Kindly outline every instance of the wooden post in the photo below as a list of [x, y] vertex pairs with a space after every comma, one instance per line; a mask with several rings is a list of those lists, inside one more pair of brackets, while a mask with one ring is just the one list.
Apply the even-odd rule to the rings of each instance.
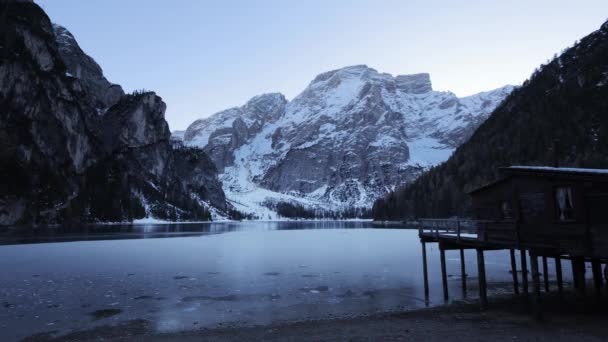
[[467, 285], [466, 276], [467, 278], [466, 271], [465, 260], [464, 249], [461, 248], [460, 251], [461, 271], [461, 279], [463, 294], [464, 297], [466, 297], [467, 289]]
[[479, 293], [481, 309], [484, 310], [487, 308], [487, 292], [486, 277], [485, 270], [484, 253], [483, 249], [477, 248], [478, 269], [479, 289]]
[[585, 293], [586, 282], [585, 277], [585, 264], [584, 257], [572, 257], [572, 268], [574, 284], [576, 290], [579, 295], [584, 295]]
[[423, 270], [424, 285], [425, 299], [428, 304], [429, 298], [429, 291], [428, 274], [427, 261], [426, 246], [426, 242], [423, 241], [421, 242], [422, 246]]
[[521, 263], [522, 275], [522, 286], [523, 294], [527, 296], [529, 292], [528, 289], [528, 277], [527, 260], [526, 253], [525, 249], [521, 249], [520, 252]]
[[559, 256], [558, 255], [555, 259], [556, 276], [557, 280], [558, 291], [561, 295], [563, 292], [563, 283], [562, 274], [561, 257]]
[[538, 260], [537, 256], [530, 251], [530, 263], [532, 275], [533, 287], [534, 294], [533, 297], [533, 310], [535, 318], [540, 319], [542, 316], [540, 298], [541, 294], [540, 277], [539, 273]]
[[592, 269], [594, 284], [597, 298], [601, 298], [601, 293], [603, 285], [602, 273], [600, 260], [596, 259], [592, 259]]
[[440, 245], [440, 254], [441, 266], [442, 280], [443, 288], [444, 300], [447, 302], [449, 298], [448, 291], [447, 275], [446, 264], [445, 255], [445, 251]]
[[569, 260], [571, 260], [571, 267], [572, 275], [573, 285], [576, 291], [578, 291], [580, 286], [578, 285], [579, 278], [577, 275], [577, 269], [576, 262], [574, 257], [573, 257]]
[[547, 257], [543, 255], [542, 257], [543, 273], [544, 282], [545, 292], [549, 292], [550, 291], [549, 284], [549, 277], [548, 266]]
[[517, 268], [514, 249], [510, 249], [511, 270], [512, 274], [514, 290], [514, 292], [517, 296], [519, 293], [519, 288], [517, 272]]

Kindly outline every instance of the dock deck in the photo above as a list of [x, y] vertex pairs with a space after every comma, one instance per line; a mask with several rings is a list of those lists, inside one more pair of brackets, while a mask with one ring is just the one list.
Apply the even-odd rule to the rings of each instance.
[[[419, 221], [419, 236], [422, 247], [425, 297], [429, 297], [426, 243], [437, 243], [439, 247], [444, 300], [449, 300], [445, 254], [445, 250], [460, 250], [460, 259], [462, 286], [466, 291], [466, 276], [464, 250], [469, 249], [475, 249], [477, 253], [477, 259], [480, 303], [483, 310], [487, 307], [487, 287], [485, 271], [484, 251], [493, 250], [509, 250], [511, 259], [511, 271], [513, 282], [514, 294], [520, 294], [520, 287], [515, 252], [519, 249], [521, 264], [521, 271], [522, 293], [529, 295], [527, 253], [529, 254], [533, 296], [535, 314], [540, 315], [540, 305], [541, 283], [538, 258], [542, 258], [543, 275], [545, 292], [549, 290], [549, 271], [547, 265], [547, 258], [555, 258], [557, 284], [559, 293], [563, 292], [563, 285], [561, 265], [561, 260], [571, 260], [573, 267], [573, 276], [576, 289], [584, 292], [584, 269], [586, 261], [591, 262], [597, 296], [601, 295], [603, 284], [601, 268], [601, 262], [605, 260], [588, 256], [574, 256], [559, 250], [542, 245], [526, 244], [517, 239], [518, 235], [515, 226], [511, 227], [512, 232], [508, 232], [509, 226], [500, 227], [502, 239], [493, 239], [495, 230], [492, 229], [496, 222], [477, 220], [445, 219], [424, 219]], [[503, 238], [510, 235], [514, 238]]]

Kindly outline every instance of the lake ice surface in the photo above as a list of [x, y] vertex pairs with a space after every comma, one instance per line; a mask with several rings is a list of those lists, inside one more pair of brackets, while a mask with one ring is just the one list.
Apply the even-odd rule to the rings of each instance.
[[[0, 240], [13, 245], [0, 246], [0, 341], [11, 341], [37, 333], [53, 331], [59, 334], [137, 319], [149, 320], [155, 329], [162, 332], [218, 327], [250, 325], [302, 320], [352, 316], [425, 307], [420, 244], [417, 230], [373, 229], [370, 222], [327, 222], [231, 222], [190, 225], [134, 226], [120, 227], [107, 226], [88, 229], [88, 234], [66, 233]], [[475, 251], [465, 251], [469, 294], [465, 298], [461, 287], [459, 251], [447, 251], [447, 264], [451, 300], [474, 299], [477, 295], [477, 270]], [[508, 251], [486, 252], [486, 269], [490, 295], [512, 291]], [[428, 306], [444, 304], [442, 292], [437, 244], [428, 244], [430, 295]], [[564, 275], [569, 275], [568, 265], [564, 262]]]

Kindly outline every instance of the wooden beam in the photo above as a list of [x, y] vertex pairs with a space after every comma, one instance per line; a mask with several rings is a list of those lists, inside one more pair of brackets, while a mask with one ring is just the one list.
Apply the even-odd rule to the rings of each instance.
[[593, 259], [592, 262], [592, 268], [594, 284], [597, 298], [601, 298], [601, 294], [603, 286], [602, 272], [601, 268], [601, 264], [599, 259]]
[[445, 255], [445, 251], [440, 245], [440, 257], [441, 265], [442, 281], [443, 287], [444, 301], [448, 301], [449, 297], [448, 290], [447, 275], [446, 264]]
[[461, 248], [460, 251], [461, 272], [461, 281], [462, 285], [463, 297], [466, 297], [467, 291], [467, 279], [465, 261], [464, 249]]
[[514, 292], [517, 296], [519, 293], [519, 288], [517, 272], [517, 266], [515, 256], [515, 250], [510, 248], [511, 273], [512, 273]]
[[555, 259], [556, 276], [557, 280], [558, 291], [561, 295], [563, 292], [563, 281], [562, 274], [561, 257], [557, 256]]
[[487, 301], [487, 288], [485, 268], [484, 253], [483, 249], [477, 249], [478, 272], [479, 286], [479, 291], [480, 305], [482, 310], [486, 309], [488, 304]]
[[542, 257], [543, 273], [543, 278], [544, 282], [545, 292], [549, 292], [550, 291], [549, 282], [549, 275], [548, 266], [547, 257], [543, 255]]
[[428, 305], [429, 299], [429, 291], [428, 274], [427, 261], [426, 246], [426, 242], [423, 241], [422, 243], [421, 241], [422, 247], [423, 271], [424, 284], [425, 300]]
[[520, 252], [520, 258], [522, 273], [522, 286], [523, 294], [527, 296], [529, 292], [528, 289], [528, 275], [527, 262], [527, 258], [525, 249], [521, 249]]
[[542, 318], [541, 301], [541, 291], [539, 270], [538, 263], [538, 259], [537, 255], [530, 251], [530, 264], [532, 275], [533, 289], [534, 293], [532, 301], [533, 301], [533, 311], [534, 317], [538, 319]]

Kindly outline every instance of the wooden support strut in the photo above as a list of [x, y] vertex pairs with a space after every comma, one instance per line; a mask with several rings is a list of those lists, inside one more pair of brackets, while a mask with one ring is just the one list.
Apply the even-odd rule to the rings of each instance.
[[572, 268], [574, 284], [576, 290], [579, 295], [584, 295], [586, 291], [585, 286], [586, 288], [585, 271], [585, 262], [584, 257], [580, 257], [572, 257], [571, 262], [572, 260]]
[[542, 257], [543, 273], [543, 278], [544, 282], [545, 292], [549, 292], [550, 291], [549, 282], [549, 275], [548, 266], [547, 257], [543, 255]]
[[449, 296], [448, 292], [447, 273], [445, 255], [445, 251], [440, 245], [440, 252], [442, 280], [443, 288], [444, 300], [448, 302]]
[[574, 289], [578, 292], [580, 287], [578, 281], [579, 281], [579, 277], [577, 275], [577, 266], [575, 258], [571, 258], [570, 261], [571, 261], [571, 265], [572, 277]]
[[484, 254], [483, 249], [477, 248], [478, 269], [479, 291], [480, 305], [482, 310], [486, 309], [488, 304], [487, 301], [487, 293], [486, 276], [485, 269]]
[[557, 256], [555, 259], [556, 276], [557, 280], [558, 291], [561, 295], [563, 292], [563, 281], [562, 274], [561, 257]]
[[461, 248], [460, 251], [461, 272], [461, 278], [462, 286], [463, 296], [466, 297], [467, 289], [467, 279], [466, 281], [467, 274], [466, 276], [465, 260], [464, 249]]
[[600, 260], [596, 259], [592, 259], [592, 269], [594, 284], [596, 295], [599, 299], [601, 296], [603, 285], [602, 272]]
[[522, 287], [523, 293], [527, 296], [529, 292], [528, 289], [528, 277], [527, 272], [528, 274], [527, 264], [527, 260], [526, 253], [525, 249], [521, 249], [520, 252], [522, 275]]
[[539, 270], [538, 263], [538, 257], [530, 250], [530, 263], [532, 275], [533, 287], [534, 294], [533, 297], [533, 311], [535, 318], [539, 319], [542, 318], [541, 301], [541, 291]]
[[513, 280], [514, 292], [517, 296], [519, 293], [519, 288], [517, 272], [517, 265], [515, 257], [515, 251], [514, 249], [510, 249], [510, 254], [511, 268], [512, 276]]
[[423, 240], [422, 245], [422, 249], [423, 269], [424, 284], [425, 300], [427, 304], [429, 300], [429, 289], [428, 276], [427, 259], [426, 248], [426, 244]]

